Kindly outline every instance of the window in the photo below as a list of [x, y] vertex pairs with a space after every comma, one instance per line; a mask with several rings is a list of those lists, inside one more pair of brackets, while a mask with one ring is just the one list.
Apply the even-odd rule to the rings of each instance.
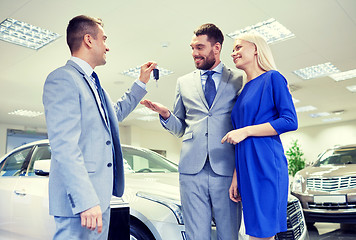
[[23, 168], [25, 160], [31, 149], [32, 148], [27, 148], [22, 150], [21, 150], [12, 154], [6, 158], [0, 167], [1, 171], [0, 172], [0, 176], [17, 176], [21, 174], [24, 169]]
[[37, 161], [49, 161], [51, 158], [51, 153], [50, 146], [48, 145], [39, 145], [35, 150], [32, 156], [31, 162], [29, 167], [28, 170], [28, 176], [33, 176], [35, 175], [34, 170], [34, 163]]
[[329, 150], [324, 153], [319, 159], [314, 166], [318, 167], [318, 166], [331, 164], [336, 165], [355, 164], [356, 164], [356, 148], [352, 147], [348, 148], [344, 148], [333, 150]]
[[129, 164], [129, 167], [125, 167], [125, 170], [132, 170], [126, 172], [131, 172], [133, 171], [137, 173], [158, 172], [177, 172], [177, 165], [169, 161], [160, 155], [156, 153], [150, 151], [146, 151], [127, 147], [123, 147], [123, 156], [125, 164]]

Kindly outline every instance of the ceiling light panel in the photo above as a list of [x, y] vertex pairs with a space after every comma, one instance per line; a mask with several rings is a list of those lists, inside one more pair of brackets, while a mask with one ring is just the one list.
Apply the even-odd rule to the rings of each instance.
[[289, 30], [273, 18], [271, 18], [267, 20], [245, 28], [243, 29], [237, 30], [233, 32], [226, 35], [234, 40], [238, 35], [246, 33], [250, 33], [262, 35], [268, 43], [274, 43], [285, 40], [295, 37], [295, 35]]
[[[131, 68], [122, 72], [121, 74], [137, 79], [139, 77], [141, 68], [142, 67], [138, 66], [134, 68]], [[169, 75], [173, 73], [173, 71], [165, 69], [160, 67], [156, 67], [159, 71], [159, 75], [160, 79], [161, 77]], [[153, 79], [153, 74], [152, 72], [150, 78]]]
[[355, 93], [356, 91], [356, 85], [351, 85], [353, 86], [348, 86], [346, 87], [347, 89], [348, 90]]
[[60, 37], [60, 35], [45, 29], [23, 22], [11, 18], [7, 18], [2, 22], [0, 24], [0, 40], [7, 41], [7, 42], [23, 46], [32, 49], [37, 50], [48, 44], [56, 39]]
[[309, 105], [310, 106], [305, 106], [296, 108], [296, 112], [304, 112], [313, 111], [317, 109], [316, 107]]
[[324, 122], [333, 122], [343, 120], [339, 117], [335, 117], [333, 118], [328, 118], [321, 120]]
[[310, 79], [316, 78], [329, 75], [335, 73], [340, 72], [340, 70], [338, 69], [333, 65], [329, 62], [327, 63], [321, 64], [293, 71], [293, 73], [294, 73], [303, 79], [307, 80]]
[[19, 109], [21, 110], [16, 110], [12, 112], [7, 113], [10, 115], [14, 115], [28, 117], [36, 117], [44, 114], [42, 113], [44, 112], [39, 112], [27, 110], [25, 110]]
[[340, 81], [349, 79], [354, 78], [356, 77], [356, 69], [352, 69], [354, 70], [344, 71], [346, 72], [341, 72], [330, 75], [330, 77], [334, 79], [336, 81]]
[[323, 117], [328, 116], [331, 114], [327, 112], [319, 112], [321, 113], [317, 113], [309, 114], [310, 117], [315, 118]]

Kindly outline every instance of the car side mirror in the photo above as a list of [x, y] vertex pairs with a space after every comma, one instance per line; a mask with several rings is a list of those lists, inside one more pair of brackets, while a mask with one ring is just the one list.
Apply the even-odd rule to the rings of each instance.
[[34, 171], [36, 175], [41, 176], [48, 176], [50, 172], [50, 166], [51, 160], [49, 159], [47, 160], [39, 160], [35, 161], [34, 166]]

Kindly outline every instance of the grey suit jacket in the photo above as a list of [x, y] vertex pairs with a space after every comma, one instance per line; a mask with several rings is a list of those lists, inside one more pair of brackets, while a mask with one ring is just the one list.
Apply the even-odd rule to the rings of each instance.
[[[77, 64], [69, 60], [66, 65], [50, 73], [46, 80], [44, 87], [43, 98], [49, 139], [52, 153], [51, 168], [49, 179], [49, 209], [51, 215], [70, 217], [99, 204], [104, 212], [109, 206], [112, 194], [122, 196], [124, 189], [124, 176], [122, 155], [119, 137], [118, 121], [122, 121], [137, 105], [147, 92], [135, 83], [127, 93], [113, 106], [109, 97], [104, 91], [108, 111], [106, 116], [111, 125], [111, 132], [103, 114], [99, 110], [99, 104], [93, 95], [95, 90], [89, 83], [90, 79]], [[113, 148], [115, 152], [116, 177], [114, 180], [113, 167]], [[115, 189], [113, 184], [115, 181]]]
[[217, 90], [218, 91], [210, 110], [206, 101], [201, 82], [200, 71], [198, 70], [181, 77], [177, 80], [176, 96], [173, 113], [166, 123], [162, 125], [170, 132], [178, 137], [183, 137], [179, 166], [179, 172], [185, 174], [196, 174], [202, 169], [206, 161], [208, 154], [211, 167], [216, 174], [227, 176], [232, 176], [235, 165], [234, 145], [226, 143], [221, 145], [221, 140], [226, 133], [233, 129], [231, 121], [231, 112], [242, 84], [242, 76], [235, 71], [230, 70], [224, 66], [220, 84]]

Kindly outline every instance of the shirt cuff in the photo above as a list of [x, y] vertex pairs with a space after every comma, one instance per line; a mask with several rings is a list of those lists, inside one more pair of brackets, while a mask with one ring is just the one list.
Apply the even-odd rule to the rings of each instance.
[[160, 115], [159, 115], [161, 123], [164, 125], [166, 125], [168, 122], [172, 114], [165, 120], [166, 119], [162, 119], [164, 118]]
[[135, 82], [142, 88], [146, 90], [146, 84], [142, 82], [141, 82], [138, 78]]

